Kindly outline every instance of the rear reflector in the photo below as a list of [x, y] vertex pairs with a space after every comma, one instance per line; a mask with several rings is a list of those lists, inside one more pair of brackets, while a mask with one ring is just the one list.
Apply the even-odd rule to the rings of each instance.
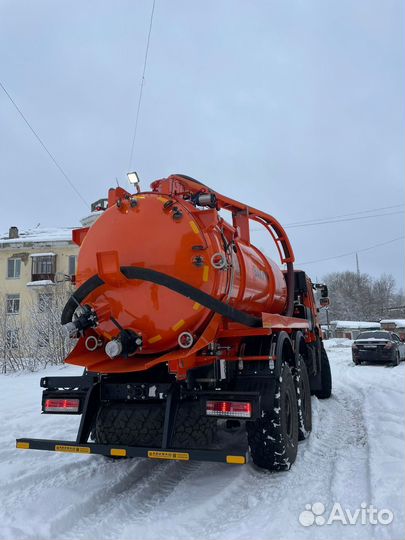
[[57, 399], [46, 399], [44, 409], [45, 412], [79, 412], [80, 400], [78, 399]]
[[246, 458], [245, 456], [237, 455], [239, 456], [231, 455], [227, 455], [226, 458], [226, 462], [232, 464], [245, 464], [246, 462]]
[[222, 416], [235, 417], [250, 418], [252, 415], [252, 404], [249, 402], [221, 401], [206, 401], [206, 414], [212, 416]]

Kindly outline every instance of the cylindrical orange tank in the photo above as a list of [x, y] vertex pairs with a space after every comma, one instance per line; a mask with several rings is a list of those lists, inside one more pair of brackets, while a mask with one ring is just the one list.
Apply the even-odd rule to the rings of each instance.
[[131, 280], [115, 275], [109, 260], [115, 260], [122, 267], [140, 267], [157, 271], [184, 282], [237, 309], [251, 314], [270, 313], [283, 313], [286, 307], [287, 289], [283, 274], [277, 265], [266, 257], [255, 247], [239, 238], [237, 229], [225, 222], [215, 208], [201, 208], [177, 194], [168, 193], [167, 179], [152, 184], [153, 191], [125, 197], [107, 209], [91, 227], [84, 238], [80, 248], [76, 280], [78, 287], [95, 275], [101, 275], [105, 283], [91, 292], [84, 302], [98, 313], [99, 321], [95, 330], [106, 342], [119, 335], [119, 328], [130, 330], [142, 336], [142, 354], [161, 354], [178, 346], [179, 335], [186, 331], [198, 338], [213, 311], [163, 285], [137, 279]]

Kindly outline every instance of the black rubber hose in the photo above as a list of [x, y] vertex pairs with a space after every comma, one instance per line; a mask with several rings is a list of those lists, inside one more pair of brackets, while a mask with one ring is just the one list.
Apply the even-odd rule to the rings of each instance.
[[103, 285], [104, 281], [97, 275], [94, 275], [79, 287], [71, 296], [65, 306], [62, 312], [61, 319], [61, 324], [65, 324], [72, 321], [73, 314], [77, 308], [85, 299], [89, 294], [97, 288]]
[[[215, 312], [234, 321], [249, 327], [258, 327], [262, 325], [261, 319], [234, 308], [214, 298], [208, 294], [182, 281], [157, 271], [145, 268], [144, 267], [121, 267], [120, 269], [123, 275], [129, 279], [133, 279], [151, 282], [163, 286], [195, 301]], [[88, 295], [97, 288], [105, 283], [97, 274], [80, 286], [68, 301], [62, 313], [61, 322], [63, 325], [72, 320], [73, 314], [79, 303], [83, 302]]]

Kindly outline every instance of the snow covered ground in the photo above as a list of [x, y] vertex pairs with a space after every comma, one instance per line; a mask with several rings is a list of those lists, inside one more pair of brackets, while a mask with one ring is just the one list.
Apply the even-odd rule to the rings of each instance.
[[[252, 464], [242, 466], [192, 462], [163, 462], [148, 460], [109, 461], [102, 457], [52, 453], [14, 449], [14, 439], [20, 436], [74, 439], [80, 417], [39, 415], [40, 394], [39, 379], [43, 372], [16, 376], [0, 375], [0, 539], [76, 539], [175, 539], [180, 538], [209, 539], [377, 538], [404, 539], [404, 363], [395, 368], [380, 366], [353, 366], [350, 348], [334, 341], [328, 349], [334, 380], [333, 398], [324, 402], [313, 398], [314, 426], [310, 438], [300, 444], [297, 461], [289, 472], [273, 474], [256, 469]], [[355, 525], [338, 523], [325, 524], [334, 503], [340, 503], [343, 511], [361, 509], [361, 504], [391, 511], [394, 517], [390, 525], [362, 523], [360, 517]], [[313, 517], [305, 507], [320, 502], [326, 509], [316, 524], [303, 526], [298, 516]], [[47, 374], [77, 374], [76, 367], [47, 369]]]

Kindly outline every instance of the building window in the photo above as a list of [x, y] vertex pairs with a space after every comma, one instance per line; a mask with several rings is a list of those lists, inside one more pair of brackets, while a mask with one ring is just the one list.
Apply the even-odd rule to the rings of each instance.
[[52, 304], [52, 297], [53, 297], [52, 293], [39, 293], [38, 298], [38, 308], [40, 312], [45, 312], [49, 310], [51, 308]]
[[6, 335], [6, 348], [9, 349], [14, 349], [18, 347], [18, 329], [10, 329], [12, 330], [7, 330]]
[[18, 314], [20, 309], [20, 295], [18, 294], [8, 294], [6, 298], [6, 313], [9, 314]]
[[8, 260], [7, 275], [8, 278], [12, 278], [16, 279], [20, 278], [21, 272], [21, 259], [19, 258], [9, 258]]
[[76, 274], [76, 262], [77, 258], [75, 255], [71, 255], [69, 256], [68, 265], [68, 274], [71, 276]]
[[32, 281], [49, 280], [53, 281], [55, 276], [56, 268], [56, 255], [52, 254], [48, 254], [50, 255], [32, 256]]

